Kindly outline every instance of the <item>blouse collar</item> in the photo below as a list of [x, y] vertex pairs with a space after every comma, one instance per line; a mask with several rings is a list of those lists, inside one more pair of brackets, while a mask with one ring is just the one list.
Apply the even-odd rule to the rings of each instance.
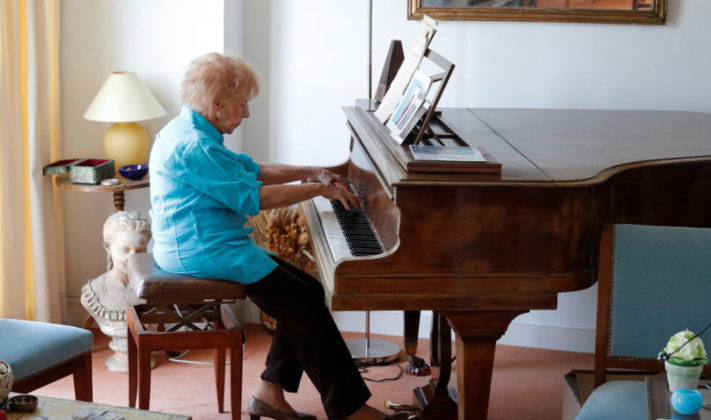
[[186, 105], [183, 105], [180, 114], [180, 118], [190, 121], [195, 128], [205, 133], [209, 139], [216, 141], [220, 144], [224, 144], [224, 137], [206, 118]]

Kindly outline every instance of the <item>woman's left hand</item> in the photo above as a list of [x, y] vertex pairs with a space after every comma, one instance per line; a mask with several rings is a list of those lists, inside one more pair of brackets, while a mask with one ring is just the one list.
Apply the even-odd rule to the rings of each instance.
[[323, 168], [319, 168], [316, 174], [316, 179], [321, 183], [325, 185], [329, 185], [334, 186], [345, 191], [350, 191], [350, 189], [341, 176], [335, 173]]

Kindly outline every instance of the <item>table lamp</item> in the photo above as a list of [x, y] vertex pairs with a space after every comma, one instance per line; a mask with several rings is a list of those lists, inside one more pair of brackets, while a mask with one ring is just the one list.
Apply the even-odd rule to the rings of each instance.
[[147, 131], [135, 122], [161, 117], [167, 113], [149, 90], [133, 72], [116, 71], [109, 76], [89, 106], [83, 116], [87, 120], [110, 122], [115, 122], [105, 133], [103, 142], [105, 152], [107, 157], [114, 160], [116, 170], [122, 166], [132, 164], [145, 163], [147, 158], [150, 146], [150, 138]]

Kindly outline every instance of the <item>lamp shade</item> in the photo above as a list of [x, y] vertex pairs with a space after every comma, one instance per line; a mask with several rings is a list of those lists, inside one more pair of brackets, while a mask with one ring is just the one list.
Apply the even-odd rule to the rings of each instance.
[[85, 112], [83, 117], [88, 120], [108, 122], [133, 122], [156, 118], [166, 115], [166, 112], [150, 91], [133, 72], [116, 71], [112, 73], [107, 79]]

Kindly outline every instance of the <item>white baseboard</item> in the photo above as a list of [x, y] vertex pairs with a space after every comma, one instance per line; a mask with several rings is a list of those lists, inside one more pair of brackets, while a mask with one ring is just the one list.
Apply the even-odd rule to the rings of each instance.
[[79, 296], [67, 296], [67, 310], [61, 322], [67, 325], [81, 326], [84, 318], [88, 316], [87, 312], [81, 304]]
[[[588, 329], [529, 324], [513, 321], [506, 333], [498, 342], [499, 344], [546, 349], [590, 353], [594, 353], [595, 330]], [[403, 311], [371, 311], [370, 330], [372, 334], [381, 334], [401, 337], [404, 329]], [[340, 331], [359, 332], [365, 331], [365, 312], [332, 312]], [[420, 321], [419, 338], [429, 338], [432, 315], [431, 311], [422, 311]]]
[[595, 330], [591, 329], [575, 328], [521, 323], [514, 321], [510, 325], [506, 333], [498, 340], [498, 344], [556, 350], [586, 353], [594, 353], [595, 339]]

